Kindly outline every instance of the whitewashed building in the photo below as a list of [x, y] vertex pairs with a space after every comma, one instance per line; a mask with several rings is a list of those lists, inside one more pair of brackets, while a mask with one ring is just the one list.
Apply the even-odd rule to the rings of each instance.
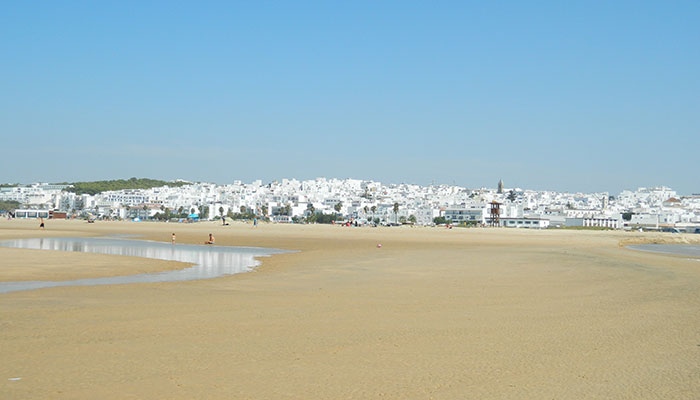
[[501, 226], [511, 228], [520, 228], [541, 229], [549, 227], [550, 222], [548, 219], [538, 218], [518, 217], [512, 218], [508, 217], [506, 218], [500, 218], [499, 222]]

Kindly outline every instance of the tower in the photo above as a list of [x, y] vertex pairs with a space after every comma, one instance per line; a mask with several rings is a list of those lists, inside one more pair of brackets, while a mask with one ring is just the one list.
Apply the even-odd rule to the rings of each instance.
[[490, 203], [489, 218], [489, 222], [491, 226], [499, 226], [500, 224], [500, 206], [501, 204], [494, 200]]
[[502, 194], [504, 191], [504, 184], [501, 178], [498, 183], [498, 188], [497, 193]]

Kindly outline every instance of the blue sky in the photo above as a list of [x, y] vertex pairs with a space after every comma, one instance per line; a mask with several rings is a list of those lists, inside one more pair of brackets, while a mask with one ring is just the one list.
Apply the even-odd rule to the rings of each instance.
[[469, 187], [494, 186], [501, 177], [507, 186], [574, 191], [606, 191], [665, 184], [683, 193], [700, 192], [700, 2], [591, 1], [573, 2], [344, 2], [96, 2], [5, 2], [0, 19], [0, 182], [64, 181], [140, 177], [228, 182], [235, 180], [331, 177], [351, 177], [399, 183], [455, 183]]

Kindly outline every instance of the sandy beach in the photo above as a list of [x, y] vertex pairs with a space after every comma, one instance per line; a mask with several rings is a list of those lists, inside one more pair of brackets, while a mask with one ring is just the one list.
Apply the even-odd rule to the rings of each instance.
[[[700, 262], [683, 257], [634, 251], [620, 245], [626, 243], [677, 241], [698, 242], [698, 238], [684, 235], [554, 230], [407, 228], [352, 228], [316, 225], [233, 224], [224, 227], [217, 222], [187, 224], [63, 221], [47, 221], [47, 230], [40, 231], [35, 221], [0, 221], [0, 240], [25, 237], [96, 236], [118, 233], [140, 235], [145, 239], [169, 242], [173, 231], [179, 243], [201, 243], [213, 232], [218, 245], [266, 247], [300, 251], [272, 256], [253, 272], [200, 281], [84, 287], [64, 287], [0, 294], [0, 399], [468, 399], [696, 399], [700, 397]], [[57, 280], [120, 275], [183, 268], [183, 263], [107, 255], [0, 248], [0, 281]]]

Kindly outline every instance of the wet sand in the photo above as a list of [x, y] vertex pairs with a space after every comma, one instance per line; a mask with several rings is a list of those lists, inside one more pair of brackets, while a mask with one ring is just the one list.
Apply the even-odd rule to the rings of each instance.
[[[86, 223], [75, 221], [47, 221], [47, 231], [39, 231], [34, 221], [0, 221], [0, 238], [104, 235], [111, 233], [137, 233], [147, 239], [169, 241], [173, 231], [182, 243], [200, 243], [213, 232], [219, 245], [259, 246], [302, 251], [263, 259], [263, 265], [253, 272], [203, 281], [150, 284], [53, 288], [0, 295], [0, 398], [105, 399], [234, 399], [393, 399], [538, 398], [693, 399], [700, 397], [700, 262], [681, 257], [632, 251], [619, 244], [653, 240], [697, 240], [693, 236], [613, 232], [535, 231], [497, 229], [375, 228], [231, 224]], [[178, 268], [178, 263], [128, 257], [0, 248], [0, 280], [71, 279]]]

